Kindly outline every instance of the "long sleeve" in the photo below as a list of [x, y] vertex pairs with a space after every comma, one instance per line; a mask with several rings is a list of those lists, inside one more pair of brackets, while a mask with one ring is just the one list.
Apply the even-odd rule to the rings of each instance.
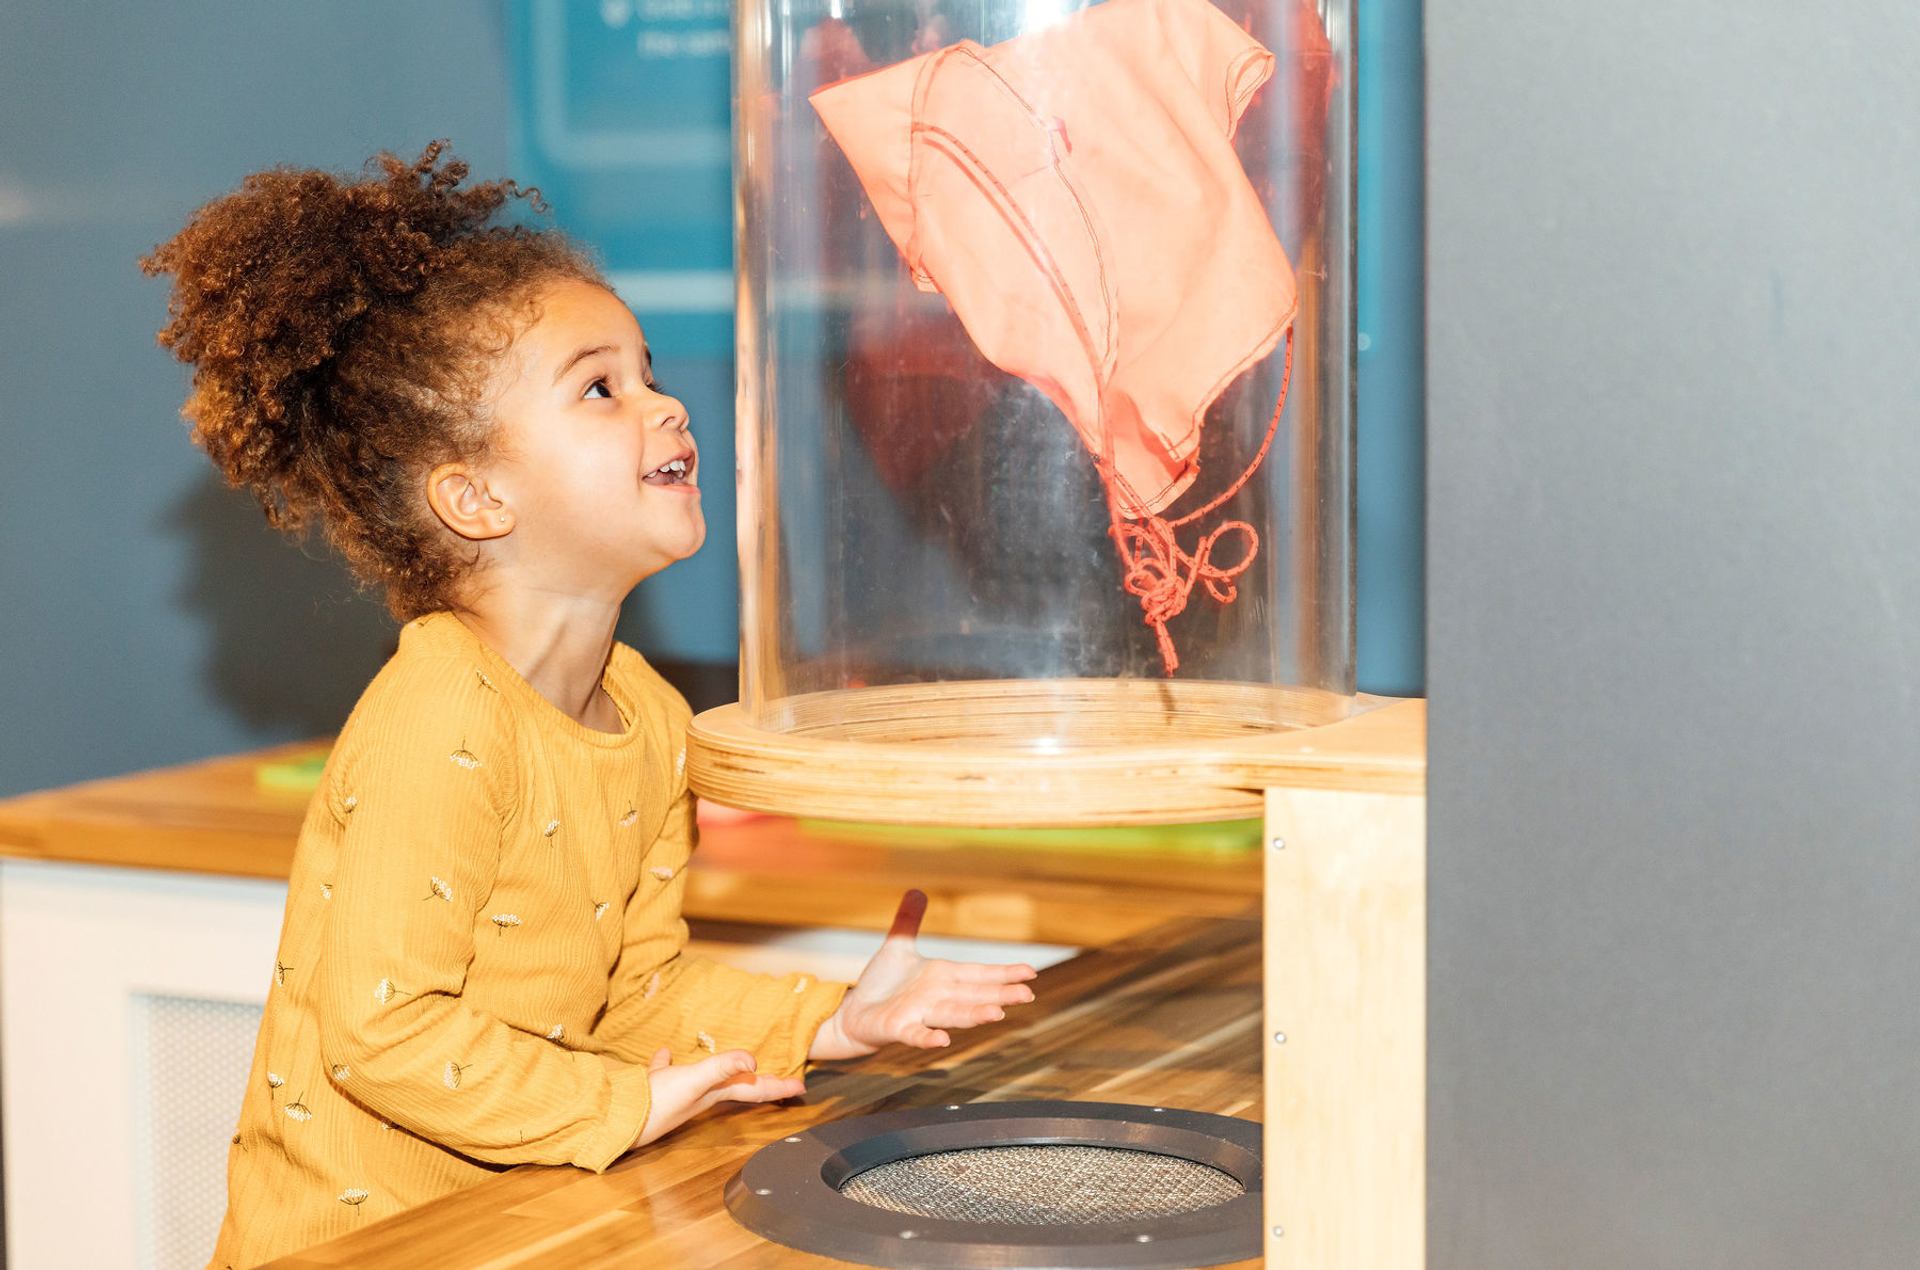
[[322, 1056], [344, 1093], [402, 1128], [473, 1159], [497, 1163], [569, 1163], [599, 1172], [629, 1147], [645, 1122], [650, 1103], [646, 1069], [552, 1043], [472, 1007], [461, 997], [479, 938], [505, 937], [519, 916], [494, 912], [504, 826], [515, 813], [517, 760], [511, 715], [489, 678], [458, 658], [418, 660], [401, 668], [360, 722], [340, 777], [345, 825], [328, 892], [313, 984]]
[[753, 1052], [758, 1073], [779, 1078], [800, 1073], [818, 1030], [837, 1009], [850, 984], [796, 972], [780, 976], [750, 972], [685, 952], [689, 931], [680, 913], [686, 884], [685, 870], [697, 840], [694, 797], [682, 787], [643, 863], [639, 884], [625, 906], [622, 949], [611, 979], [608, 1009], [593, 1031], [595, 1048], [640, 1065], [662, 1045], [671, 1049], [676, 1062], [738, 1047]]

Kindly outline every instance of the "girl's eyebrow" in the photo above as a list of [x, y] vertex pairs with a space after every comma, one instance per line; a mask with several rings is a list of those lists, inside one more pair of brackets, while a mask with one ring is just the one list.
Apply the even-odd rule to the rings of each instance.
[[564, 376], [580, 361], [595, 354], [615, 351], [612, 345], [603, 344], [595, 346], [583, 348], [575, 352], [559, 369], [555, 374], [553, 383], [557, 385]]

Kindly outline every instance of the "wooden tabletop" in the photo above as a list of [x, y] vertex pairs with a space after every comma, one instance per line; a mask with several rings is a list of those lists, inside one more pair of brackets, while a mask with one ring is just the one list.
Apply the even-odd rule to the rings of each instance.
[[690, 1270], [836, 1266], [847, 1264], [768, 1243], [736, 1223], [723, 1207], [723, 1187], [759, 1147], [825, 1122], [887, 1110], [982, 1101], [1060, 1099], [1135, 1103], [1261, 1119], [1261, 936], [1256, 907], [1244, 907], [1239, 917], [1174, 920], [1046, 969], [1032, 982], [1037, 999], [996, 1024], [955, 1032], [952, 1046], [938, 1051], [890, 1047], [864, 1059], [813, 1066], [804, 1096], [773, 1105], [723, 1105], [596, 1175], [572, 1168], [526, 1166], [271, 1264], [289, 1270], [434, 1266], [452, 1268], [647, 1266]]
[[[822, 834], [789, 819], [761, 818], [734, 824], [705, 826], [689, 875], [684, 911], [689, 920], [886, 930], [903, 889], [919, 886], [931, 898], [922, 931], [930, 934], [1098, 947], [1175, 917], [1223, 916], [1241, 910], [1261, 892], [1258, 852], [982, 846], [961, 832], [947, 837], [923, 829], [895, 837]], [[258, 765], [324, 749], [326, 738], [0, 800], [0, 856], [279, 879], [287, 877], [308, 795], [259, 788]]]

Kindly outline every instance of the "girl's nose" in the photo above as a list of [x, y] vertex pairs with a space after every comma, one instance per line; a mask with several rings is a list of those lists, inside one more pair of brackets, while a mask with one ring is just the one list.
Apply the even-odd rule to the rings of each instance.
[[685, 432], [690, 431], [690, 419], [685, 405], [677, 398], [664, 396], [651, 404], [649, 426], [657, 428], [673, 429]]

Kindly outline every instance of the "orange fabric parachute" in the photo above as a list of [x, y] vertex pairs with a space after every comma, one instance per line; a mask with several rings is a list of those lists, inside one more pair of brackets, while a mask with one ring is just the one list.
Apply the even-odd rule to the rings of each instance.
[[[1296, 306], [1294, 273], [1231, 143], [1235, 128], [1253, 96], [1273, 73], [1275, 56], [1206, 0], [1107, 0], [1044, 28], [988, 48], [967, 40], [818, 90], [809, 99], [856, 174], [918, 287], [943, 294], [984, 358], [1044, 391], [1075, 428], [1102, 473], [1127, 590], [1139, 598], [1170, 674], [1179, 663], [1167, 626], [1198, 584], [1224, 604], [1259, 547], [1253, 527], [1235, 520], [1214, 527], [1189, 553], [1177, 533], [1235, 495], [1265, 456], [1281, 417], [1278, 406], [1257, 454], [1227, 491], [1176, 520], [1161, 515], [1195, 483], [1200, 430], [1207, 409], [1230, 383], [1289, 339]], [[1240, 561], [1221, 567], [1209, 559], [1220, 537], [1236, 531], [1246, 542]]]

